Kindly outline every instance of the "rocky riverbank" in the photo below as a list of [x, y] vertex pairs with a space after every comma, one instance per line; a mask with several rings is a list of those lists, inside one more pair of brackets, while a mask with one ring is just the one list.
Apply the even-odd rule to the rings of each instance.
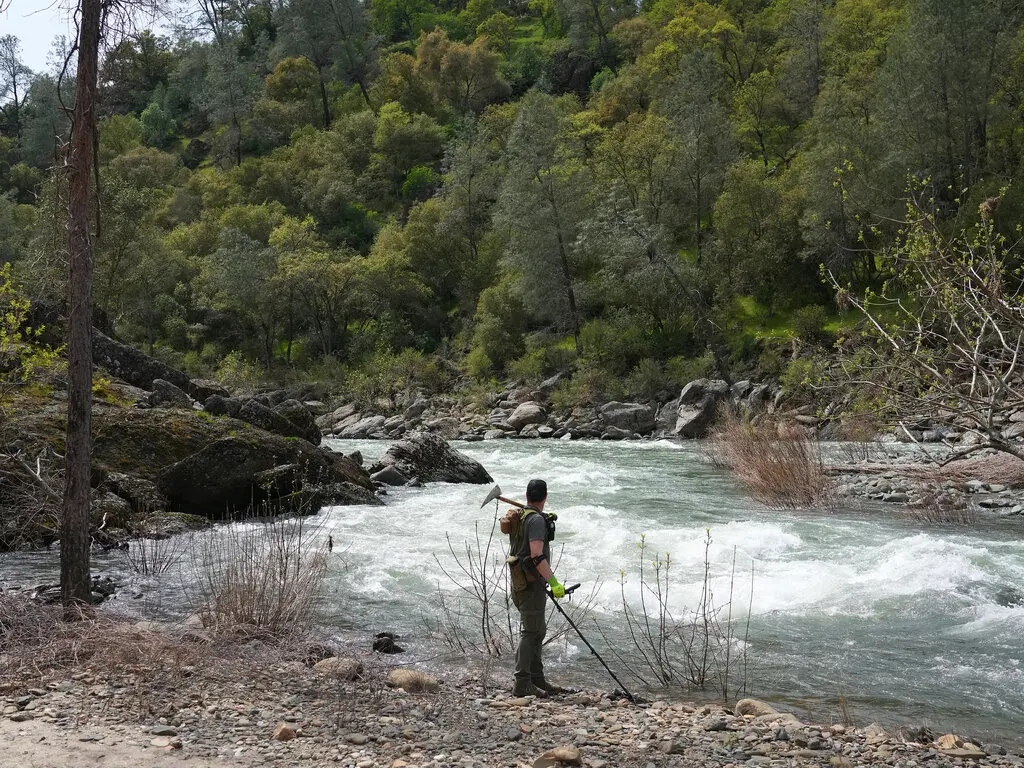
[[[513, 697], [498, 678], [483, 686], [480, 674], [466, 672], [435, 680], [423, 673], [392, 669], [382, 655], [345, 649], [345, 657], [316, 658], [332, 652], [322, 647], [278, 647], [256, 642], [210, 646], [182, 640], [149, 624], [130, 625], [107, 620], [94, 627], [66, 628], [63, 640], [37, 643], [36, 659], [13, 659], [7, 647], [0, 679], [2, 766], [340, 766], [344, 767], [607, 766], [824, 766], [1023, 767], [1023, 755], [953, 734], [934, 735], [920, 728], [890, 733], [880, 727], [808, 723], [753, 699], [725, 706], [666, 700], [634, 704], [615, 693], [583, 691], [544, 700]], [[74, 645], [80, 658], [74, 665], [62, 657]]]

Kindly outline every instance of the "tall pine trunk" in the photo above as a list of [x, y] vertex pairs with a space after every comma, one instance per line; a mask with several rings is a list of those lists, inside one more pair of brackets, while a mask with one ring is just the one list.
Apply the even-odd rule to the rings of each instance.
[[90, 509], [92, 352], [91, 347], [91, 303], [94, 245], [89, 225], [89, 213], [92, 196], [92, 180], [98, 57], [103, 0], [81, 0], [80, 28], [74, 121], [69, 163], [70, 187], [68, 218], [70, 260], [69, 293], [68, 392], [64, 503], [61, 537], [61, 593], [67, 619], [75, 618], [90, 605], [89, 513]]

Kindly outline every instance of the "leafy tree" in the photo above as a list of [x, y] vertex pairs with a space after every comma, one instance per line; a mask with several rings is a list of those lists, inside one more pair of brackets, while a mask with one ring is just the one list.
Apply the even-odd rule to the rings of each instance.
[[718, 79], [714, 74], [715, 67], [708, 53], [697, 53], [684, 61], [673, 91], [660, 104], [660, 111], [670, 119], [675, 127], [682, 157], [679, 167], [684, 177], [687, 204], [690, 209], [692, 228], [691, 243], [701, 264], [704, 235], [704, 222], [707, 222], [719, 193], [726, 169], [736, 156], [728, 110], [722, 102]]
[[151, 102], [142, 112], [139, 119], [143, 140], [147, 145], [160, 149], [168, 146], [176, 134], [177, 124], [165, 108], [156, 102]]
[[257, 342], [256, 352], [266, 369], [271, 369], [276, 344], [280, 338], [288, 315], [288, 297], [276, 278], [278, 271], [277, 255], [274, 249], [238, 228], [230, 226], [222, 232], [217, 249], [203, 265], [201, 277], [203, 290], [215, 309], [229, 314], [241, 323], [245, 334]]
[[149, 30], [145, 30], [139, 34], [126, 38], [111, 48], [104, 57], [100, 73], [100, 95], [103, 111], [107, 114], [139, 114], [154, 98], [155, 92], [166, 87], [176, 66], [176, 59], [170, 40]]
[[[60, 153], [60, 147], [68, 138], [70, 131], [69, 115], [62, 105], [74, 103], [67, 80], [60, 83], [50, 75], [41, 75], [34, 78], [30, 85], [20, 113], [22, 130], [21, 143], [22, 157], [24, 161], [37, 168], [47, 168], [53, 166]], [[65, 89], [59, 94], [59, 87]]]
[[525, 96], [510, 136], [508, 151], [508, 171], [502, 185], [497, 219], [507, 238], [503, 261], [518, 274], [522, 300], [538, 321], [554, 323], [559, 331], [569, 331], [579, 346], [582, 319], [581, 294], [590, 266], [574, 248], [580, 225], [587, 212], [588, 170], [579, 156], [571, 135], [570, 118], [577, 106], [574, 97], [553, 98], [534, 91]]
[[20, 140], [22, 132], [22, 110], [33, 71], [21, 61], [20, 42], [14, 35], [2, 35], [0, 39], [0, 121], [0, 131]]
[[498, 55], [489, 48], [486, 41], [480, 38], [469, 45], [452, 41], [444, 31], [436, 28], [432, 33], [422, 33], [416, 52], [413, 76], [428, 85], [429, 92], [435, 104], [448, 108], [434, 113], [443, 123], [450, 117], [462, 117], [470, 113], [479, 114], [488, 104], [502, 99], [509, 94], [509, 87], [498, 75]]
[[347, 249], [332, 249], [317, 236], [312, 219], [299, 220], [288, 218], [271, 233], [269, 245], [277, 252], [278, 282], [295, 297], [302, 314], [301, 325], [309, 326], [323, 356], [342, 356], [345, 350], [349, 323], [357, 317], [358, 303], [353, 291], [356, 281], [355, 254]]
[[797, 174], [785, 172], [770, 175], [761, 161], [741, 160], [730, 167], [726, 175], [723, 191], [716, 202], [715, 213], [718, 234], [712, 257], [725, 286], [735, 292], [754, 296], [764, 307], [775, 310], [806, 304], [813, 298], [826, 299], [816, 266], [802, 260], [802, 236], [799, 220], [803, 200], [797, 189]]
[[371, 17], [375, 31], [383, 37], [387, 42], [397, 42], [404, 39], [411, 39], [419, 30], [419, 17], [430, 12], [432, 7], [427, 0], [370, 0]]

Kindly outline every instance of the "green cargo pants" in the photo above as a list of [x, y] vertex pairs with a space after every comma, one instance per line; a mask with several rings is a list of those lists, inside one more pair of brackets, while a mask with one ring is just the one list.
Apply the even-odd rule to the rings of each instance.
[[542, 580], [529, 584], [526, 590], [512, 590], [512, 601], [520, 613], [521, 623], [520, 637], [515, 659], [514, 679], [522, 682], [543, 680], [542, 646], [546, 631], [546, 603], [547, 597]]

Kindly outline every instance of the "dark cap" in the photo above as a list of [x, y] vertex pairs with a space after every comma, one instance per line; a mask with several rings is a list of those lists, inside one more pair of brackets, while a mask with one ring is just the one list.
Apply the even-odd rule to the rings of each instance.
[[540, 479], [533, 479], [528, 482], [526, 493], [527, 502], [539, 502], [543, 500], [547, 497], [547, 485], [545, 481]]

